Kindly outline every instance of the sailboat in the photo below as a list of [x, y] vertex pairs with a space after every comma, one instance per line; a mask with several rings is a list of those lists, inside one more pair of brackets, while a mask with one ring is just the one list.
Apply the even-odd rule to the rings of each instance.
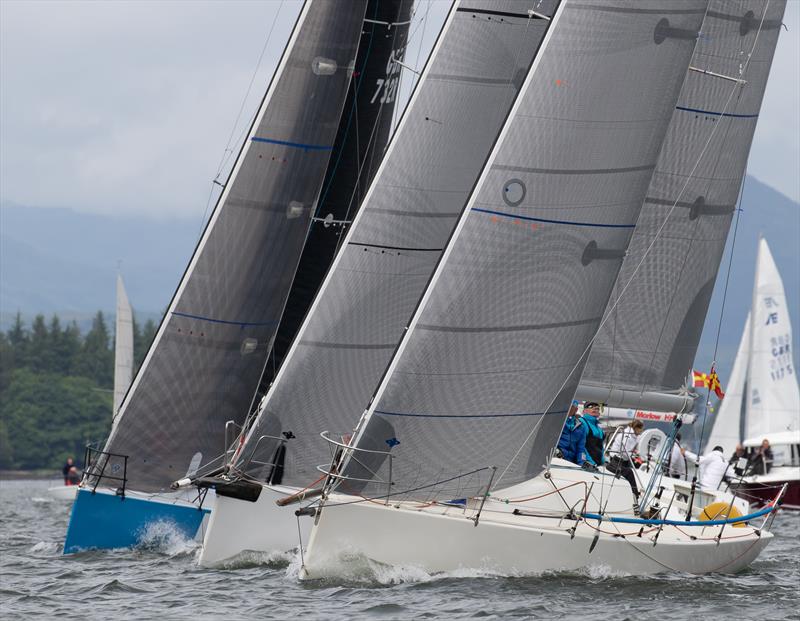
[[[214, 494], [170, 489], [170, 483], [184, 476], [199, 476], [220, 471], [237, 428], [243, 425], [278, 334], [296, 272], [313, 225], [336, 230], [327, 214], [351, 191], [356, 195], [372, 160], [388, 138], [397, 84], [394, 59], [402, 59], [408, 22], [391, 30], [377, 0], [351, 2], [346, 12], [328, 0], [307, 0], [301, 9], [281, 59], [210, 218], [143, 363], [121, 405], [103, 452], [95, 450], [73, 507], [64, 548], [65, 553], [92, 548], [124, 547], [136, 544], [151, 523], [167, 521], [183, 536], [194, 537], [210, 509]], [[324, 246], [310, 249], [311, 256], [324, 263], [327, 251]], [[410, 3], [387, 3], [397, 12], [401, 6], [410, 11]]]
[[[742, 13], [729, 2], [682, 3], [679, 17], [672, 3], [607, 3], [590, 7], [565, 0], [550, 13], [548, 35], [455, 230], [387, 368], [352, 436], [332, 440], [335, 448], [320, 501], [304, 510], [315, 517], [302, 574], [314, 578], [335, 570], [341, 554], [360, 554], [382, 563], [418, 566], [430, 571], [473, 567], [515, 572], [575, 569], [596, 565], [631, 573], [736, 571], [749, 564], [772, 539], [769, 528], [783, 491], [777, 491], [765, 509], [739, 518], [723, 516], [697, 521], [672, 514], [670, 501], [655, 507], [649, 489], [642, 501], [657, 517], [641, 519], [630, 510], [631, 488], [608, 472], [583, 473], [549, 457], [616, 280], [632, 231], [596, 230], [632, 221], [659, 239], [671, 219], [685, 218], [705, 231], [716, 229], [712, 216], [733, 211], [785, 4], [765, 1]], [[647, 144], [614, 136], [614, 129], [638, 116], [635, 111], [648, 110]], [[654, 162], [639, 183], [602, 182], [609, 170], [635, 172], [637, 162]], [[639, 211], [656, 189], [664, 193], [654, 204], [666, 207], [659, 217], [642, 220]], [[655, 161], [671, 119], [676, 159]], [[566, 94], [552, 86], [567, 65], [579, 76]], [[679, 317], [675, 350], [686, 346], [697, 318], [682, 324]], [[683, 263], [692, 255], [675, 234], [674, 259]], [[545, 226], [535, 240], [521, 237], [532, 221]], [[625, 66], [628, 80], [614, 79], [617, 67]], [[614, 32], [615, 46], [603, 46], [605, 33]], [[598, 175], [591, 186], [581, 184], [584, 175]], [[598, 92], [598, 83], [613, 83], [614, 88]], [[646, 85], [658, 79], [657, 97]], [[576, 206], [588, 208], [579, 222]], [[702, 305], [710, 290], [696, 296]], [[602, 119], [603, 132], [591, 130]], [[644, 46], [646, 25], [652, 37]], [[699, 31], [698, 53], [691, 57]], [[663, 176], [652, 175], [662, 165]]]
[[772, 451], [772, 463], [760, 464], [757, 457], [751, 460], [750, 469], [745, 465], [743, 469], [744, 477], [733, 485], [735, 489], [762, 504], [770, 501], [770, 494], [776, 486], [787, 485], [784, 507], [800, 510], [800, 395], [792, 347], [792, 333], [787, 299], [782, 280], [766, 240], [762, 236], [759, 240], [752, 303], [738, 348], [728, 388], [713, 425], [706, 447], [722, 446], [728, 453], [741, 443], [753, 455], [766, 439]]
[[[116, 283], [115, 347], [114, 381], [112, 419], [117, 413], [123, 398], [132, 380], [134, 358], [133, 345], [133, 312], [126, 292], [121, 274], [117, 274]], [[78, 485], [61, 485], [48, 488], [48, 494], [59, 500], [74, 500], [78, 489]]]
[[[317, 491], [322, 478], [316, 466], [329, 460], [328, 445], [319, 438], [321, 429], [351, 430], [357, 414], [361, 412], [402, 335], [404, 325], [425, 288], [457, 219], [547, 30], [548, 20], [522, 11], [518, 2], [454, 3], [358, 213], [270, 389], [260, 403], [257, 417], [241, 447], [232, 457], [224, 482], [231, 495], [218, 497], [204, 540], [199, 563], [208, 566], [218, 565], [244, 551], [271, 552], [296, 546], [297, 523], [294, 502], [275, 503], [285, 498], [297, 500]], [[308, 519], [301, 521], [305, 532], [310, 526]], [[286, 485], [302, 492], [295, 495]]]

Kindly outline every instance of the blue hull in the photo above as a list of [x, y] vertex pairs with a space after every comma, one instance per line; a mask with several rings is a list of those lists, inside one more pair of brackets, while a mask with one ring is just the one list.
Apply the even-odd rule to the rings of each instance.
[[107, 549], [131, 547], [139, 543], [149, 525], [161, 522], [169, 524], [185, 537], [194, 538], [204, 517], [210, 510], [184, 504], [174, 504], [129, 496], [122, 497], [100, 491], [93, 493], [85, 489], [79, 489], [74, 502], [64, 545], [64, 555], [90, 549]]

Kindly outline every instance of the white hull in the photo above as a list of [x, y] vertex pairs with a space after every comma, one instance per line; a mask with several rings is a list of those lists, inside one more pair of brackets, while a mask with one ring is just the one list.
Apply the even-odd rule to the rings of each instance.
[[[297, 492], [297, 488], [264, 486], [256, 503], [224, 496], [217, 496], [215, 506], [205, 533], [202, 550], [198, 562], [202, 567], [213, 567], [222, 565], [245, 552], [271, 553], [284, 552], [298, 546], [298, 520], [294, 513], [301, 505], [277, 506], [275, 500]], [[301, 518], [299, 522], [304, 543], [308, 541], [311, 524], [309, 518]]]
[[[575, 470], [553, 471], [552, 481], [541, 476], [509, 489], [493, 493], [485, 504], [477, 528], [472, 521], [479, 503], [472, 501], [465, 507], [402, 502], [387, 506], [377, 502], [336, 503], [341, 499], [332, 496], [318, 517], [305, 556], [304, 578], [315, 578], [338, 574], [342, 557], [361, 556], [388, 565], [416, 567], [431, 572], [476, 569], [514, 575], [595, 568], [628, 574], [650, 574], [671, 571], [694, 573], [735, 572], [750, 564], [773, 537], [748, 526], [663, 526], [655, 546], [652, 539], [659, 527], [585, 519], [580, 521], [563, 517], [568, 505], [580, 513], [587, 495], [586, 511], [591, 512], [604, 505], [608, 514], [631, 518], [632, 496], [626, 482], [593, 474]], [[718, 544], [715, 538], [722, 528], [723, 539]]]
[[70, 501], [74, 500], [78, 489], [78, 485], [57, 485], [59, 486], [50, 487], [47, 491], [49, 496], [57, 500]]

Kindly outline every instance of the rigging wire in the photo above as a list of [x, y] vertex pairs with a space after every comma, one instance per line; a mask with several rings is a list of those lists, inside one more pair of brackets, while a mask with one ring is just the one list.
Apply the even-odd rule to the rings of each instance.
[[[497, 480], [498, 485], [524, 448], [535, 434], [545, 418], [545, 414], [550, 411], [558, 397], [589, 352], [600, 331], [607, 321], [634, 280], [645, 260], [663, 232], [666, 225], [689, 184], [713, 139], [720, 124], [716, 124], [711, 132], [685, 181], [684, 185], [673, 203], [651, 242], [646, 249], [620, 294], [611, 306], [584, 350], [545, 410], [544, 413], [515, 453]], [[752, 46], [740, 73], [744, 75], [749, 67], [752, 56], [760, 35], [769, 5], [769, 0], [767, 0]], [[720, 118], [723, 118], [732, 100], [734, 95], [741, 86], [737, 83], [733, 87], [720, 113]]]
[[[230, 159], [234, 151], [232, 144], [239, 144], [242, 138], [241, 134], [234, 143], [233, 139], [252, 89], [254, 83], [260, 69], [262, 61], [271, 40], [278, 17], [283, 7], [285, 0], [281, 0], [277, 10], [274, 14], [267, 36], [258, 58], [254, 69], [242, 100], [236, 117], [231, 129], [230, 134], [217, 167], [217, 171], [211, 185], [201, 223], [200, 237], [202, 235], [202, 231], [214, 193], [214, 185], [223, 186], [219, 181], [220, 175]], [[253, 123], [245, 124], [244, 133], [248, 130], [246, 129]]]

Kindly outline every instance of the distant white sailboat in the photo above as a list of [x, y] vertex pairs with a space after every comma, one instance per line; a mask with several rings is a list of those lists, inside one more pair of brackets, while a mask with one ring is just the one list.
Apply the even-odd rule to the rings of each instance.
[[[117, 274], [116, 286], [115, 355], [113, 401], [112, 417], [116, 415], [131, 382], [133, 371], [133, 314], [121, 275]], [[58, 485], [48, 489], [48, 493], [51, 497], [61, 500], [74, 500], [78, 487], [77, 485]]]
[[800, 391], [793, 359], [791, 325], [783, 283], [765, 238], [759, 241], [752, 306], [747, 318], [728, 387], [706, 447], [722, 446], [727, 451], [731, 451], [740, 443], [753, 454], [765, 439], [769, 441], [773, 456], [771, 464], [751, 463], [751, 469], [761, 473], [745, 476], [737, 488], [762, 501], [768, 501], [774, 487], [788, 482], [784, 506], [800, 510]]

